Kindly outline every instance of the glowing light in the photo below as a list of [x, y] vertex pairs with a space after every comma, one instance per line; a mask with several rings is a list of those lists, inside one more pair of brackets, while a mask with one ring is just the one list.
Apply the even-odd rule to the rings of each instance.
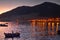
[[52, 31], [54, 31], [54, 23], [52, 23]]
[[58, 24], [60, 23], [55, 24], [57, 25], [56, 28], [56, 34], [58, 30]]
[[0, 14], [4, 14], [2, 13], [6, 12], [10, 10], [0, 10]]
[[35, 20], [32, 20], [32, 24], [31, 22], [33, 28], [35, 25]]
[[51, 25], [50, 21], [48, 24], [48, 33], [50, 36]]
[[5, 6], [0, 6], [0, 14], [2, 14], [15, 8], [17, 8], [12, 5], [12, 6], [3, 5]]
[[54, 21], [52, 24], [52, 37], [54, 34]]

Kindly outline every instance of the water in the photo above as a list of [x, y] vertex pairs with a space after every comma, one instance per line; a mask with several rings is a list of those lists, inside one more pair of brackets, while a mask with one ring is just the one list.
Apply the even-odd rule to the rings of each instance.
[[[27, 39], [31, 37], [30, 34], [31, 36], [30, 29], [29, 27], [31, 26], [25, 25], [20, 25], [19, 23], [19, 25], [14, 22], [0, 22], [0, 24], [3, 24], [8, 23], [8, 27], [1, 27], [0, 25], [0, 40], [29, 40]], [[12, 38], [14, 39], [10, 38], [5, 38], [4, 32], [5, 33], [12, 33], [13, 30], [15, 32], [13, 33], [18, 32], [20, 33], [20, 38]]]
[[[22, 25], [20, 24], [18, 25], [16, 23], [13, 22], [8, 22], [8, 27], [0, 27], [0, 40], [59, 40], [60, 39], [58, 35], [53, 35], [53, 36], [50, 36], [48, 35], [48, 36], [41, 35], [40, 33], [37, 33], [39, 31], [40, 32], [39, 30], [35, 32], [33, 28], [31, 25], [27, 25], [27, 24]], [[5, 33], [12, 33], [12, 29], [15, 33], [16, 31], [22, 34], [20, 35], [20, 38], [5, 38], [5, 36], [4, 36], [4, 31]], [[0, 22], [0, 23], [6, 23], [6, 22]], [[45, 33], [42, 33], [42, 34], [45, 34]], [[42, 32], [44, 32], [44, 30]], [[41, 25], [42, 26], [42, 25]], [[38, 27], [39, 28], [39, 27]], [[33, 30], [32, 30], [33, 29]], [[37, 33], [37, 34], [36, 33]], [[38, 34], [38, 35], [37, 35]]]

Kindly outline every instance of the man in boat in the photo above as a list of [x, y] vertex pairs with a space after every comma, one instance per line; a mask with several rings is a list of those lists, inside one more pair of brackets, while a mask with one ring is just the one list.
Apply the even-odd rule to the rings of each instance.
[[5, 37], [5, 38], [9, 38], [20, 37], [20, 33], [14, 33], [12, 30], [12, 33], [4, 33]]

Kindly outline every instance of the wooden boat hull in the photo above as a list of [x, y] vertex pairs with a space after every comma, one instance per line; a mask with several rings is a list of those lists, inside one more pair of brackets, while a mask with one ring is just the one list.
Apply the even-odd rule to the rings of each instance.
[[20, 33], [4, 33], [5, 37], [5, 38], [9, 38], [20, 37]]

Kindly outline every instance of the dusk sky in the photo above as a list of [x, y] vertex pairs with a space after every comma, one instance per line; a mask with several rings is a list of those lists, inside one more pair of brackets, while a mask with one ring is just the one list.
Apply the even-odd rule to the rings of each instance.
[[59, 4], [60, 4], [60, 0], [0, 0], [0, 14], [4, 12], [8, 11], [19, 6], [31, 6], [35, 5], [48, 1], [49, 2], [53, 2]]

